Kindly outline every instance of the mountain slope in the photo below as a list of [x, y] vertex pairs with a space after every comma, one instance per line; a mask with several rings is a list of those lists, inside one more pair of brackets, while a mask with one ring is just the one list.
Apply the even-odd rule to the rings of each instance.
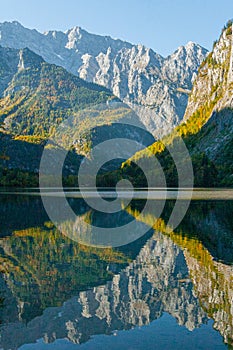
[[[192, 158], [195, 175], [195, 182], [196, 186], [205, 186], [222, 185], [233, 186], [233, 170], [232, 166], [233, 162], [232, 148], [233, 142], [233, 128], [232, 124], [233, 110], [233, 100], [232, 96], [233, 84], [233, 61], [232, 24], [230, 21], [222, 32], [220, 38], [214, 45], [213, 50], [203, 62], [200, 67], [190, 95], [188, 104], [183, 122], [167, 137], [162, 140], [151, 145], [149, 149], [153, 154], [157, 154], [160, 160], [165, 163], [165, 168], [171, 173], [170, 180], [170, 185], [174, 186], [176, 175], [171, 160], [165, 160], [168, 154], [165, 149], [167, 144], [171, 145], [178, 142], [181, 137], [184, 139]], [[152, 156], [147, 149], [138, 153], [130, 160], [123, 165], [124, 171], [130, 172], [129, 167], [132, 161]]]
[[80, 110], [88, 106], [104, 102], [113, 97], [111, 92], [100, 86], [86, 82], [72, 75], [60, 67], [46, 63], [42, 58], [26, 48], [21, 50], [8, 49], [0, 48], [0, 59], [2, 63], [6, 59], [8, 64], [2, 65], [2, 75], [8, 77], [0, 80], [0, 84], [2, 92], [0, 102], [1, 109], [0, 114], [1, 121], [4, 121], [5, 129], [16, 134], [36, 134], [42, 136], [51, 134], [51, 127], [63, 120], [67, 116]]
[[25, 28], [17, 22], [5, 22], [0, 25], [0, 45], [19, 49], [27, 47], [43, 57], [48, 63], [54, 63], [63, 67], [70, 72], [88, 81], [100, 84], [110, 89], [114, 94], [134, 108], [141, 120], [153, 135], [159, 138], [170, 131], [182, 119], [187, 105], [188, 93], [192, 86], [192, 81], [200, 64], [206, 56], [207, 50], [196, 44], [190, 43], [180, 48], [171, 56], [164, 58], [152, 50], [140, 45], [134, 45], [121, 40], [115, 40], [109, 37], [91, 34], [79, 27], [75, 27], [65, 32], [51, 31], [42, 34], [36, 31]]
[[[48, 137], [53, 137], [59, 125], [70, 116], [69, 125], [66, 125], [66, 129], [60, 129], [58, 138], [60, 146], [70, 151], [67, 157], [68, 162], [66, 165], [72, 174], [77, 171], [77, 167], [80, 163], [81, 155], [86, 155], [90, 150], [91, 145], [95, 145], [109, 138], [113, 139], [120, 138], [132, 139], [143, 144], [135, 149], [140, 149], [154, 142], [154, 137], [141, 128], [142, 125], [137, 115], [126, 105], [120, 102], [110, 91], [99, 85], [87, 82], [80, 78], [69, 73], [62, 67], [47, 63], [39, 56], [27, 48], [18, 50], [0, 47], [0, 120], [2, 131], [0, 135], [0, 167], [13, 170], [10, 173], [0, 169], [1, 178], [0, 185], [19, 185], [23, 183], [21, 173], [15, 173], [15, 169], [28, 172], [38, 173], [40, 159]], [[132, 120], [139, 128], [124, 124], [125, 120]], [[56, 147], [53, 145], [52, 153], [54, 157]], [[126, 158], [132, 156], [133, 152], [128, 152]], [[73, 139], [72, 150], [68, 143]], [[114, 148], [121, 147], [115, 141]], [[27, 185], [35, 185], [34, 179]], [[15, 183], [14, 178], [20, 178]], [[24, 177], [28, 178], [28, 173]]]
[[[227, 26], [223, 31], [219, 40], [215, 45], [212, 52], [200, 68], [198, 78], [194, 84], [192, 93], [190, 96], [188, 106], [184, 118], [186, 125], [191, 117], [199, 114], [202, 120], [202, 115], [207, 119], [207, 123], [203, 127], [196, 135], [190, 137], [191, 151], [192, 154], [197, 154], [204, 151], [208, 157], [219, 168], [220, 176], [223, 180], [223, 184], [228, 185], [233, 185], [233, 155], [232, 151], [233, 141], [233, 53], [233, 44], [232, 25], [230, 21]], [[206, 108], [206, 113], [201, 111]]]

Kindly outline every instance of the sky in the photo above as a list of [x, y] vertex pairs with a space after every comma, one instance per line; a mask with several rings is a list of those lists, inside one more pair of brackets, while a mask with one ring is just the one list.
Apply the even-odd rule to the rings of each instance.
[[109, 35], [115, 38], [119, 38], [135, 44], [142, 44], [153, 49], [164, 56], [167, 56], [176, 50], [178, 46], [184, 45], [189, 41], [193, 41], [211, 50], [213, 41], [218, 38], [222, 28], [227, 21], [233, 18], [233, 0], [120, 0], [6, 0], [0, 0], [0, 22], [16, 20], [26, 27], [30, 28], [34, 28], [42, 32], [55, 29], [64, 31], [75, 26], [80, 26], [90, 32], [103, 35]]

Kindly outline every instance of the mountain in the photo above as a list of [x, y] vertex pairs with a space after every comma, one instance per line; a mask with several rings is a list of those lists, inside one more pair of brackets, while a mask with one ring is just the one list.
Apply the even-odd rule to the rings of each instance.
[[233, 155], [232, 151], [233, 139], [233, 126], [232, 122], [233, 112], [233, 100], [232, 96], [233, 86], [233, 46], [232, 23], [229, 22], [224, 28], [218, 41], [214, 43], [213, 50], [202, 63], [199, 69], [190, 94], [187, 107], [183, 121], [171, 134], [162, 140], [155, 143], [147, 148], [152, 152], [149, 154], [147, 149], [137, 154], [130, 160], [124, 164], [125, 171], [130, 172], [129, 166], [132, 160], [137, 160], [146, 157], [151, 157], [152, 153], [157, 155], [162, 162], [170, 175], [170, 185], [172, 186], [177, 179], [177, 175], [174, 170], [174, 165], [167, 159], [168, 153], [166, 149], [166, 145], [175, 145], [182, 137], [185, 142], [192, 159], [195, 176], [195, 186], [233, 186]]
[[[4, 185], [25, 183], [21, 178], [21, 174], [15, 173], [15, 169], [28, 172], [38, 173], [41, 156], [48, 137], [53, 137], [59, 124], [69, 117], [69, 122], [66, 126], [66, 133], [60, 131], [58, 144], [68, 150], [71, 137], [75, 140], [71, 151], [68, 155], [65, 168], [69, 169], [71, 174], [75, 172], [82, 156], [87, 154], [92, 144], [94, 146], [108, 137], [113, 138], [124, 138], [131, 139], [145, 144], [137, 149], [147, 146], [155, 140], [151, 135], [142, 129], [127, 125], [123, 125], [117, 122], [124, 123], [125, 120], [131, 120], [140, 127], [141, 123], [138, 117], [127, 105], [123, 104], [106, 88], [96, 84], [88, 82], [68, 72], [64, 68], [45, 62], [43, 58], [27, 48], [23, 49], [13, 49], [0, 47], [0, 120], [2, 127], [0, 134], [0, 170], [1, 178], [0, 183]], [[4, 168], [10, 169], [11, 173], [4, 173]], [[35, 179], [29, 184], [35, 186]], [[132, 156], [130, 151], [125, 158]], [[51, 152], [55, 152], [56, 147], [54, 146]], [[15, 182], [17, 176], [21, 179]], [[115, 143], [114, 148], [120, 146]], [[76, 161], [76, 167], [72, 166]]]
[[[66, 71], [61, 67], [46, 63], [42, 58], [28, 49], [12, 49], [0, 47], [0, 120], [4, 128], [0, 134], [0, 162], [1, 184], [4, 185], [11, 183], [10, 179], [17, 184], [24, 183], [20, 174], [18, 182], [16, 179], [17, 175], [13, 169], [18, 169], [29, 172], [38, 173], [40, 160], [46, 141], [46, 137], [51, 136], [58, 124], [62, 121], [70, 114], [76, 113], [86, 107], [113, 99], [114, 97], [110, 91], [104, 88], [94, 84], [88, 83]], [[32, 181], [31, 185], [35, 185], [34, 178]]]
[[42, 34], [37, 31], [24, 28], [19, 22], [5, 22], [0, 24], [0, 46], [20, 49], [27, 47], [41, 56], [47, 62], [62, 66], [68, 71], [90, 82], [97, 83], [110, 89], [115, 95], [135, 109], [141, 120], [155, 137], [159, 138], [170, 131], [174, 126], [179, 124], [184, 114], [187, 105], [188, 95], [190, 91], [199, 66], [207, 54], [207, 50], [196, 44], [190, 42], [185, 46], [179, 47], [175, 53], [165, 58], [142, 45], [134, 45], [124, 41], [105, 36], [91, 34], [79, 27], [75, 27], [65, 32], [55, 31], [49, 31]]
[[1, 100], [0, 101], [1, 106], [0, 117], [4, 124], [5, 129], [12, 133], [20, 135], [38, 135], [43, 137], [52, 133], [52, 128], [66, 117], [88, 106], [103, 103], [114, 97], [110, 91], [95, 84], [88, 83], [77, 77], [69, 73], [61, 67], [46, 63], [42, 58], [27, 48], [18, 50], [14, 49], [8, 49], [0, 47], [1, 74], [0, 81]]

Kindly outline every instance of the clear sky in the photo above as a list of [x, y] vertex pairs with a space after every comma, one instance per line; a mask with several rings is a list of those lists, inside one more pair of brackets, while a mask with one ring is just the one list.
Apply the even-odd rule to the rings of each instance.
[[34, 28], [42, 32], [52, 29], [62, 30], [63, 31], [77, 25], [93, 33], [108, 35], [135, 43], [140, 43], [152, 48], [159, 53], [165, 56], [173, 52], [178, 46], [186, 44], [190, 40], [196, 42], [209, 49], [211, 49], [213, 41], [218, 38], [220, 31], [227, 20], [233, 18], [233, 0], [113, 0], [0, 0], [0, 22], [7, 21], [17, 20], [26, 27]]

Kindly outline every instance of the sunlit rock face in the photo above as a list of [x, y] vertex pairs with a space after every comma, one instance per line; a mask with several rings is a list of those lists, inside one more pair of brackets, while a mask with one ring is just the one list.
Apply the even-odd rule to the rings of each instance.
[[158, 138], [167, 133], [182, 120], [187, 105], [188, 95], [190, 91], [199, 66], [207, 54], [207, 50], [196, 44], [191, 42], [184, 46], [179, 47], [173, 54], [165, 58], [142, 45], [134, 45], [124, 41], [105, 36], [91, 34], [79, 27], [75, 27], [65, 32], [49, 31], [42, 34], [36, 31], [25, 28], [17, 22], [5, 22], [0, 25], [0, 45], [5, 47], [20, 48], [27, 47], [41, 56], [48, 62], [62, 66], [70, 72], [88, 81], [102, 85], [112, 90], [115, 95], [137, 110], [141, 120], [154, 135]]
[[[232, 111], [233, 107], [233, 99], [232, 95], [233, 81], [233, 43], [232, 26], [230, 23], [222, 32], [220, 38], [214, 45], [212, 51], [201, 65], [191, 93], [189, 97], [188, 103], [184, 118], [184, 122], [188, 124], [191, 117], [195, 116], [201, 120], [204, 119], [206, 123], [196, 139], [194, 152], [205, 152], [213, 160], [220, 164], [226, 163], [232, 164], [232, 145], [233, 123], [232, 124], [233, 115]], [[228, 177], [232, 177], [232, 171]]]

